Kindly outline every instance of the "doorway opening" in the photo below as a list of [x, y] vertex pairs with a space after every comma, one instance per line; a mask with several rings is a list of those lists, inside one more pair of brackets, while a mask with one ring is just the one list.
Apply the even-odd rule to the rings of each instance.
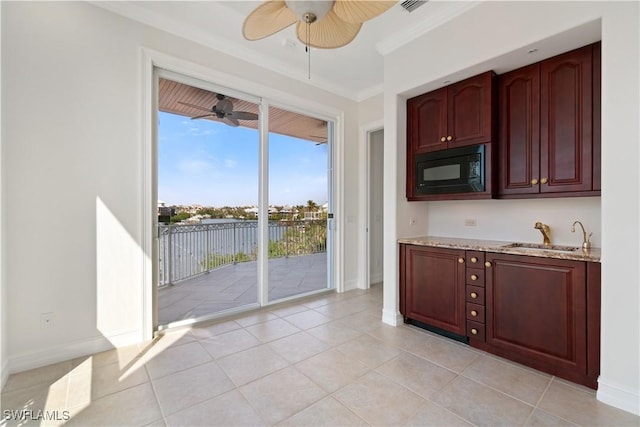
[[208, 320], [333, 288], [331, 265], [332, 239], [329, 223], [331, 216], [332, 122], [305, 113], [271, 105], [264, 99], [163, 70], [157, 70], [157, 158], [156, 164], [158, 212], [155, 306], [156, 310], [155, 329], [164, 329]]
[[384, 139], [384, 129], [379, 129], [374, 131], [368, 132], [367, 139], [367, 208], [367, 260], [368, 270], [366, 287], [383, 282], [383, 224], [384, 220], [383, 213], [384, 208], [383, 197]]

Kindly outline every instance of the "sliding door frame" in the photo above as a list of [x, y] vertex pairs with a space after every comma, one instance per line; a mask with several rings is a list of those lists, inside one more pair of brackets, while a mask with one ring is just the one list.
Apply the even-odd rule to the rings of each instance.
[[[141, 298], [140, 340], [152, 339], [157, 327], [157, 218], [156, 209], [157, 201], [157, 110], [158, 106], [157, 91], [158, 74], [189, 84], [189, 80], [206, 83], [204, 89], [223, 92], [232, 96], [258, 103], [260, 110], [260, 121], [259, 125], [261, 174], [259, 182], [259, 206], [263, 211], [259, 216], [259, 231], [261, 242], [268, 242], [268, 217], [266, 213], [268, 200], [268, 167], [268, 115], [268, 106], [272, 105], [328, 121], [333, 133], [328, 135], [332, 142], [330, 151], [332, 170], [329, 177], [331, 184], [329, 193], [332, 199], [334, 218], [330, 225], [333, 229], [334, 241], [328, 266], [330, 282], [338, 292], [344, 291], [343, 268], [343, 216], [343, 168], [344, 112], [296, 95], [275, 89], [271, 86], [224, 73], [148, 48], [141, 48], [141, 147], [140, 152], [142, 165], [140, 178], [141, 200], [140, 236], [142, 253], [141, 276], [143, 291]], [[259, 250], [258, 277], [258, 303], [262, 306], [269, 305], [266, 282], [268, 245], [262, 243]], [[242, 92], [232, 89], [242, 87]]]

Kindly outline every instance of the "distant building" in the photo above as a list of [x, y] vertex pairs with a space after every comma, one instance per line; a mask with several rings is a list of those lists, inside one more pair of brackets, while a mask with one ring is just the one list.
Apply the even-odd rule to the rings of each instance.
[[166, 206], [166, 202], [158, 199], [157, 206], [158, 223], [162, 223], [169, 224], [171, 216], [175, 214], [173, 207]]

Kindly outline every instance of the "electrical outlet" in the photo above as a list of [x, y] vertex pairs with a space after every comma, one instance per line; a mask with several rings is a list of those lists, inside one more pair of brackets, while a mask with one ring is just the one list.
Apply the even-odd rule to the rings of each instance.
[[47, 313], [42, 313], [41, 316], [41, 324], [43, 328], [48, 328], [53, 326], [54, 320], [53, 312], [49, 312]]
[[464, 225], [467, 226], [477, 226], [477, 220], [474, 218], [468, 218], [464, 220]]

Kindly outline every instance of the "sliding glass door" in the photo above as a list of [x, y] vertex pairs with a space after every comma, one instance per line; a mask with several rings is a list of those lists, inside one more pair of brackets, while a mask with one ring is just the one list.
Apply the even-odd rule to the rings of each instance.
[[327, 254], [328, 229], [327, 224], [330, 207], [328, 169], [329, 159], [327, 121], [276, 107], [269, 106], [268, 191], [269, 196], [268, 209], [268, 297], [270, 301], [281, 300], [329, 288]]
[[331, 288], [329, 261], [331, 234], [327, 224], [331, 209], [330, 184], [331, 179], [330, 130], [332, 123], [297, 112], [269, 105], [263, 100], [239, 92], [160, 70], [158, 83], [157, 174], [158, 221], [157, 292], [157, 323], [162, 328], [184, 325]]

